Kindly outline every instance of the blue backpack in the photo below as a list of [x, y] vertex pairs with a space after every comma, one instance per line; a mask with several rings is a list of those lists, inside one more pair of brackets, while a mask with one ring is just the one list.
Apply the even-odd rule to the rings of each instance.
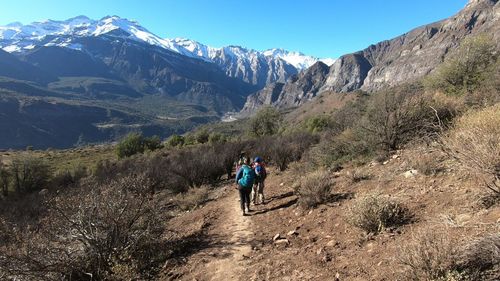
[[250, 188], [253, 186], [256, 176], [255, 172], [253, 169], [246, 165], [242, 166], [241, 169], [243, 169], [243, 173], [242, 177], [238, 182], [242, 187], [246, 188]]

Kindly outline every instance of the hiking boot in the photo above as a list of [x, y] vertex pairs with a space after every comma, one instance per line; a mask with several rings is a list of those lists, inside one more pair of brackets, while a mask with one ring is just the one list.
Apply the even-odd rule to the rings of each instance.
[[251, 211], [251, 210], [248, 206], [245, 211], [246, 211], [246, 213], [252, 212]]
[[246, 216], [246, 212], [244, 210], [242, 213], [243, 216]]

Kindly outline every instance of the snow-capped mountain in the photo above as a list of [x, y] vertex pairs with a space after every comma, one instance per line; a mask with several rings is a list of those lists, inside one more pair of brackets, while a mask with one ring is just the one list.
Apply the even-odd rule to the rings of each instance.
[[264, 56], [278, 57], [286, 61], [291, 64], [299, 70], [303, 70], [308, 68], [317, 62], [321, 61], [329, 66], [333, 64], [336, 60], [329, 58], [324, 59], [320, 59], [310, 56], [304, 55], [303, 53], [299, 52], [288, 51], [280, 48], [278, 49], [270, 49], [263, 52]]
[[319, 60], [319, 59], [296, 52], [291, 52], [281, 49], [273, 49], [262, 52], [237, 46], [228, 46], [220, 48], [214, 48], [192, 40], [180, 38], [170, 39], [161, 38], [134, 21], [114, 16], [105, 17], [99, 20], [93, 20], [83, 15], [63, 21], [48, 20], [41, 22], [36, 22], [26, 25], [18, 23], [13, 23], [6, 26], [0, 26], [0, 48], [8, 52], [25, 52], [40, 46], [56, 46], [79, 50], [83, 48], [78, 39], [84, 37], [96, 37], [106, 35], [111, 35], [139, 42], [169, 50], [182, 55], [200, 59], [217, 64], [228, 76], [241, 79], [246, 82], [262, 87], [273, 82], [284, 82], [291, 76], [307, 68]]

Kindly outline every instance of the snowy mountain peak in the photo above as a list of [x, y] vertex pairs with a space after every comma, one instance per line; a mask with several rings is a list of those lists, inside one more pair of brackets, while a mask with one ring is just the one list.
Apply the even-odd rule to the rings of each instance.
[[[136, 21], [114, 15], [104, 17], [99, 20], [94, 20], [82, 15], [61, 21], [55, 20], [47, 20], [24, 25], [18, 22], [9, 24], [5, 26], [0, 26], [0, 48], [10, 52], [20, 52], [32, 49], [36, 46], [58, 46], [80, 50], [83, 46], [73, 41], [80, 37], [105, 35], [117, 30], [123, 31], [111, 35], [142, 42], [191, 57], [214, 62], [221, 56], [227, 56], [239, 61], [255, 62], [259, 60], [265, 60], [284, 61], [293, 66], [299, 71], [307, 68], [316, 63], [319, 59], [296, 52], [292, 52], [282, 49], [272, 49], [262, 52], [235, 45], [218, 48], [211, 47], [186, 38], [164, 39], [150, 32]], [[322, 60], [328, 64], [332, 60]], [[47, 43], [47, 35], [51, 41]]]
[[273, 48], [263, 52], [264, 55], [269, 56], [278, 57], [284, 60], [295, 67], [299, 70], [307, 69], [314, 64], [319, 61], [321, 61], [328, 65], [332, 65], [335, 60], [330, 58], [324, 59], [320, 59], [310, 56], [305, 55], [300, 52], [295, 52], [286, 50], [282, 48]]

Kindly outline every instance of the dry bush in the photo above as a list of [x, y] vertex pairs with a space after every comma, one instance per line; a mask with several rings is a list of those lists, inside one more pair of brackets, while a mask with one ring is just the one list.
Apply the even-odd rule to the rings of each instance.
[[500, 193], [500, 125], [500, 104], [478, 111], [467, 114], [458, 119], [454, 127], [441, 138], [443, 146], [446, 153], [461, 163], [463, 168], [471, 172], [492, 191], [498, 194]]
[[411, 240], [402, 247], [399, 257], [399, 261], [405, 268], [403, 275], [403, 280], [461, 280], [463, 276], [454, 271], [457, 267], [456, 260], [458, 253], [458, 248], [455, 241], [449, 235], [446, 230], [432, 229], [427, 229], [412, 234]]
[[500, 234], [496, 233], [477, 238], [468, 243], [461, 251], [460, 256], [459, 268], [474, 280], [483, 280], [487, 281], [500, 280]]
[[362, 229], [367, 233], [371, 233], [375, 234], [380, 232], [387, 228], [399, 226], [408, 223], [411, 218], [409, 210], [396, 201], [380, 194], [370, 194], [363, 197], [356, 199], [352, 206], [347, 213], [347, 221], [351, 224]]
[[354, 170], [353, 171], [348, 173], [347, 175], [349, 179], [352, 183], [356, 183], [361, 181], [368, 180], [372, 178], [372, 175], [370, 174], [366, 171], [362, 169], [359, 168]]
[[209, 186], [203, 186], [198, 188], [192, 188], [185, 192], [177, 195], [172, 199], [173, 203], [180, 209], [185, 211], [194, 209], [206, 203], [209, 199]]
[[308, 133], [293, 133], [293, 134], [282, 136], [266, 137], [258, 139], [253, 142], [248, 144], [247, 148], [255, 154], [268, 160], [277, 166], [280, 171], [285, 171], [290, 163], [300, 160], [305, 152], [313, 145], [317, 143], [319, 140], [318, 136]]
[[312, 173], [311, 173], [300, 179], [298, 185], [294, 186], [295, 192], [299, 197], [298, 201], [300, 206], [306, 209], [313, 208], [321, 204], [328, 202], [331, 197], [332, 188], [334, 184], [333, 179], [328, 172], [324, 171], [317, 171]]
[[360, 123], [362, 138], [367, 139], [369, 143], [377, 148], [388, 151], [396, 150], [411, 140], [428, 135], [435, 129], [433, 125], [437, 120], [436, 111], [432, 110], [431, 105], [427, 98], [422, 95], [423, 90], [420, 85], [404, 85], [379, 92], [374, 94], [367, 106], [366, 113]]
[[430, 153], [424, 153], [422, 154], [417, 156], [411, 159], [411, 167], [417, 170], [421, 173], [427, 176], [432, 176], [438, 174], [442, 169], [438, 158], [437, 155]]
[[0, 248], [0, 276], [3, 274], [11, 279], [26, 280], [116, 280], [114, 269], [128, 267], [134, 274], [125, 279], [150, 279], [156, 272], [161, 263], [165, 261], [169, 249], [162, 237], [165, 218], [161, 218], [161, 205], [153, 202], [146, 196], [150, 184], [145, 176], [132, 176], [103, 185], [92, 182], [85, 183], [80, 189], [62, 193], [48, 203], [50, 210], [33, 230], [28, 229], [17, 234], [15, 243], [11, 243], [9, 247]]
[[365, 139], [361, 138], [356, 130], [348, 129], [338, 135], [326, 136], [319, 144], [312, 148], [309, 154], [309, 158], [315, 165], [330, 168], [335, 168], [340, 166], [344, 163], [360, 157], [365, 157], [371, 155], [373, 152], [372, 147], [369, 146]]

